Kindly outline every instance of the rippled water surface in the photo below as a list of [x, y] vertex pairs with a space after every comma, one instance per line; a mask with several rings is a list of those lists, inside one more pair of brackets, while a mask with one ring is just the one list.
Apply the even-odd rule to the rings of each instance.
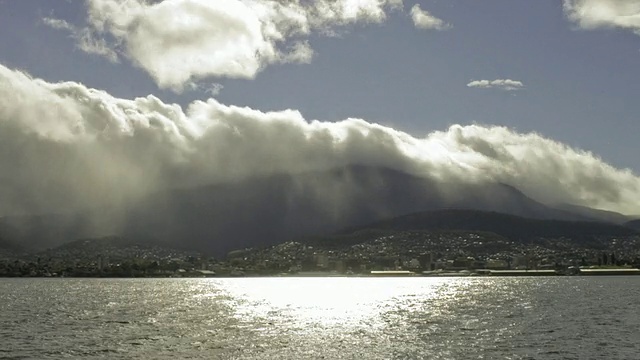
[[0, 358], [44, 359], [48, 358], [267, 359], [640, 359], [640, 277], [550, 278], [251, 278], [229, 279], [0, 279]]

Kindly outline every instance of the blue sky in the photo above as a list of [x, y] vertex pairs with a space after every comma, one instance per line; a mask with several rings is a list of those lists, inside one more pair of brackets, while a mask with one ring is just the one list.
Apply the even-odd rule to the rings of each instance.
[[[289, 109], [300, 111], [307, 122], [316, 119], [331, 123], [354, 117], [397, 129], [421, 140], [436, 131], [446, 132], [451, 125], [505, 126], [517, 134], [534, 132], [577, 150], [588, 150], [613, 167], [639, 173], [640, 95], [640, 0], [603, 0], [451, 0], [413, 1], [387, 0], [339, 1], [363, 7], [350, 15], [347, 7], [327, 12], [327, 0], [297, 3], [296, 14], [304, 14], [304, 20], [279, 10], [272, 13], [259, 11], [278, 9], [280, 3], [270, 0], [221, 0], [217, 3], [198, 0], [176, 0], [146, 3], [141, 0], [93, 0], [81, 1], [47, 0], [18, 1], [0, 0], [0, 64], [11, 71], [23, 71], [50, 84], [65, 81], [89, 88], [103, 90], [116, 99], [132, 99], [152, 94], [165, 104], [178, 103], [184, 111], [195, 102], [213, 97], [221, 104], [248, 107], [264, 113]], [[472, 81], [496, 81], [519, 83], [516, 88], [469, 86]], [[431, 22], [421, 27], [411, 18], [414, 5]], [[592, 205], [603, 204], [582, 192], [568, 199]], [[640, 189], [638, 176], [626, 174], [633, 179], [626, 182], [633, 194]], [[526, 187], [525, 172], [514, 185]], [[194, 45], [183, 52], [181, 43], [193, 41]], [[547, 187], [529, 190], [528, 194], [543, 193]], [[186, 23], [175, 20], [184, 11]], [[185, 4], [198, 5], [195, 14]], [[551, 153], [541, 161], [555, 161]], [[274, 26], [276, 33], [267, 33], [268, 26]], [[256, 59], [245, 56], [255, 50]], [[198, 17], [203, 8], [208, 16]], [[513, 169], [504, 172], [515, 177]], [[206, 62], [215, 57], [219, 63]]]

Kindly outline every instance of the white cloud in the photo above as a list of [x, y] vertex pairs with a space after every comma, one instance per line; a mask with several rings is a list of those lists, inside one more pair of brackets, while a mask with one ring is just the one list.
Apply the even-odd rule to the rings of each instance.
[[215, 96], [219, 95], [222, 90], [225, 87], [221, 84], [217, 83], [212, 83], [204, 92], [210, 96]]
[[110, 46], [105, 39], [96, 37], [93, 32], [86, 28], [83, 29], [75, 27], [64, 20], [60, 19], [46, 17], [42, 19], [44, 24], [54, 29], [66, 31], [70, 33], [72, 38], [76, 39], [77, 47], [83, 51], [92, 54], [103, 56], [113, 63], [118, 62], [118, 54]]
[[474, 80], [467, 84], [467, 87], [489, 89], [496, 89], [508, 91], [520, 90], [520, 89], [524, 88], [524, 84], [520, 81], [508, 79], [497, 79], [495, 80]]
[[226, 105], [213, 99], [192, 102], [185, 110], [180, 105], [164, 103], [152, 95], [127, 101], [73, 82], [51, 84], [0, 65], [0, 170], [0, 215], [11, 213], [71, 210], [120, 201], [133, 201], [142, 195], [167, 188], [186, 187], [235, 180], [245, 177], [282, 172], [292, 173], [352, 164], [384, 166], [419, 175], [434, 176], [448, 183], [454, 181], [497, 181], [514, 186], [540, 201], [571, 203], [633, 213], [640, 213], [640, 178], [630, 171], [617, 169], [591, 154], [534, 134], [520, 134], [503, 127], [457, 126], [420, 138], [386, 127], [355, 119], [332, 122], [308, 121], [297, 111], [262, 112], [251, 108]]
[[209, 96], [214, 97], [220, 94], [224, 87], [221, 83], [213, 83], [207, 84], [191, 82], [185, 85], [186, 89], [190, 91], [201, 91]]
[[60, 20], [50, 19], [45, 21], [50, 27], [71, 31], [83, 50], [91, 53], [104, 55], [114, 61], [122, 54], [151, 75], [160, 87], [181, 91], [186, 84], [210, 77], [253, 78], [266, 66], [277, 63], [309, 63], [314, 54], [307, 40], [312, 31], [330, 33], [333, 28], [361, 22], [381, 22], [385, 20], [388, 10], [402, 8], [402, 0], [320, 0], [316, 1], [244, 0], [167, 0], [161, 1], [129, 0], [87, 0], [88, 15], [86, 28], [78, 29]]
[[586, 29], [605, 28], [618, 28], [631, 30], [640, 36], [640, 0], [564, 0], [563, 6], [566, 16], [572, 21], [582, 28]]
[[67, 21], [59, 19], [46, 17], [42, 19], [42, 20], [44, 24], [54, 29], [60, 30], [75, 31], [75, 27], [68, 23]]
[[410, 13], [412, 20], [414, 24], [417, 28], [425, 29], [446, 30], [453, 27], [442, 20], [432, 15], [427, 11], [421, 9], [419, 4], [415, 4], [411, 9]]
[[77, 35], [78, 48], [87, 53], [98, 55], [102, 56], [108, 59], [110, 62], [115, 63], [119, 61], [118, 53], [112, 49], [106, 40], [102, 38], [96, 37], [89, 31], [84, 29]]

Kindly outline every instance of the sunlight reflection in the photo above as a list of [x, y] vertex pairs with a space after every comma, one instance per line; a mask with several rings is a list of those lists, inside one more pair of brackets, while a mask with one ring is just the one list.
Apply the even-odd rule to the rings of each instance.
[[216, 280], [212, 282], [225, 291], [231, 299], [236, 316], [241, 320], [255, 321], [260, 318], [268, 324], [279, 324], [299, 327], [332, 326], [380, 328], [385, 326], [385, 316], [400, 316], [407, 311], [437, 310], [439, 302], [450, 300], [459, 291], [464, 291], [465, 282], [460, 279], [426, 278], [372, 278], [368, 279], [356, 278], [248, 278]]

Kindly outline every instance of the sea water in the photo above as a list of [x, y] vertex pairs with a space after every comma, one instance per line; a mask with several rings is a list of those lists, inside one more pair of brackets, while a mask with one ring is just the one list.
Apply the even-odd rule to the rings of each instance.
[[640, 359], [640, 277], [587, 277], [375, 278], [371, 277], [311, 278], [274, 278], [192, 279], [0, 279], [0, 358], [13, 359], [307, 359]]

